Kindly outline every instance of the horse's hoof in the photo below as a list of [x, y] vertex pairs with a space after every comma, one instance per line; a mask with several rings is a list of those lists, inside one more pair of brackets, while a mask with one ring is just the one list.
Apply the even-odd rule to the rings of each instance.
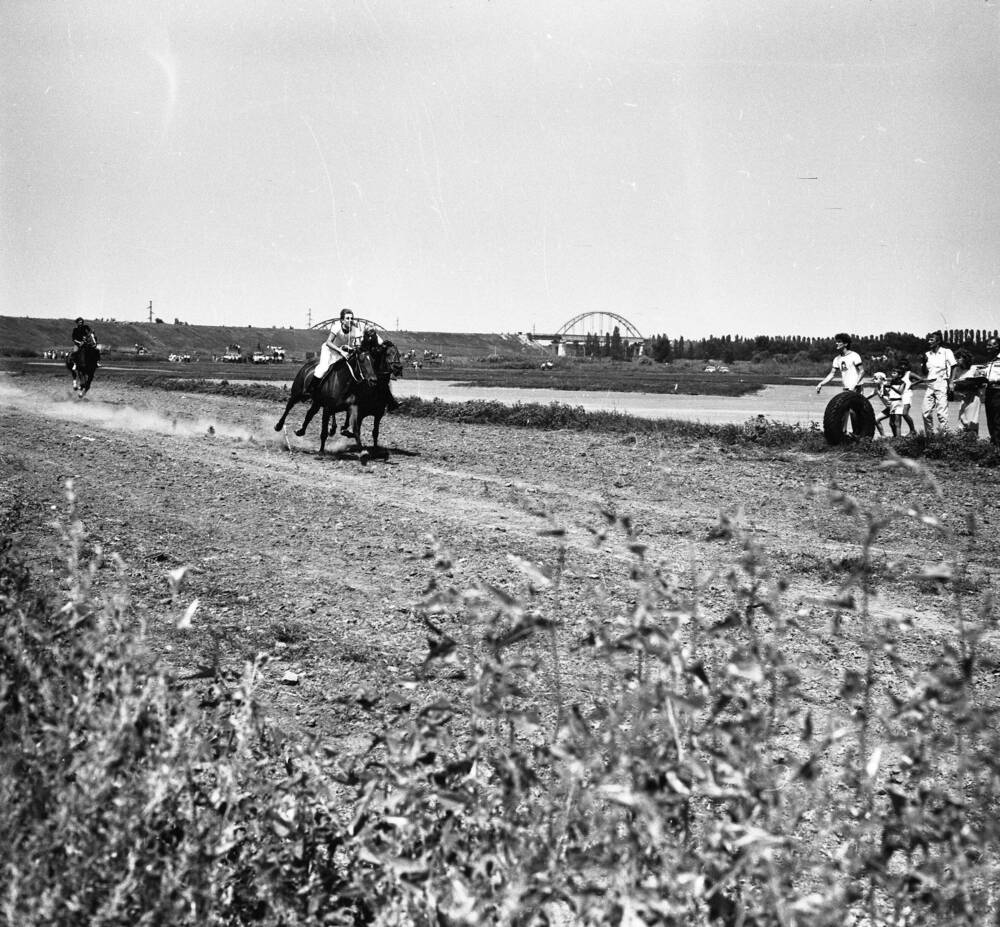
[[299, 437], [303, 437], [304, 436], [306, 432], [305, 428], [298, 428], [294, 433], [295, 435]]
[[283, 423], [279, 422], [274, 425], [274, 429], [277, 433], [281, 431], [283, 427]]

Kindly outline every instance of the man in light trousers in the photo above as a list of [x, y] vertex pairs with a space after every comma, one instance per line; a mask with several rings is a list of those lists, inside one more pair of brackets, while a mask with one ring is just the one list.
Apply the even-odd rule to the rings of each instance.
[[956, 365], [955, 356], [951, 350], [943, 345], [943, 336], [941, 331], [933, 331], [926, 336], [929, 349], [925, 354], [926, 390], [922, 407], [922, 412], [925, 434], [930, 435], [936, 430], [939, 434], [947, 432], [949, 413], [948, 403], [952, 388], [952, 382]]

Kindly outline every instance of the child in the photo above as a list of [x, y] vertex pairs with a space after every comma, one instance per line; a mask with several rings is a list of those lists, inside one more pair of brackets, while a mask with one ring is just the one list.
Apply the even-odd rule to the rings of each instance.
[[905, 421], [909, 427], [909, 433], [912, 434], [916, 431], [914, 423], [910, 415], [913, 395], [913, 386], [924, 381], [914, 378], [908, 362], [902, 361], [895, 366], [889, 386], [896, 398], [890, 401], [892, 406], [890, 422], [894, 435], [901, 434], [901, 422]]
[[887, 377], [884, 372], [879, 371], [872, 375], [874, 390], [872, 398], [877, 398], [882, 403], [882, 411], [875, 421], [875, 426], [879, 435], [884, 437], [885, 433], [881, 423], [888, 419], [894, 436], [898, 433], [891, 417], [891, 403], [892, 395]]

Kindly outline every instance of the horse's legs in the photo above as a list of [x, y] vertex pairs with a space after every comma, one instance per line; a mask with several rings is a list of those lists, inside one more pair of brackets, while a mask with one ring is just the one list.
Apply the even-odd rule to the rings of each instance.
[[331, 414], [326, 408], [324, 408], [322, 418], [320, 441], [320, 447], [319, 454], [325, 454], [325, 445], [329, 432], [329, 425]]
[[274, 427], [274, 431], [281, 431], [285, 424], [286, 419], [291, 409], [299, 402], [301, 397], [293, 393], [287, 402], [283, 413]]
[[381, 413], [377, 413], [373, 416], [372, 437], [372, 443], [373, 449], [378, 449], [378, 443], [380, 423], [383, 416]]
[[353, 404], [348, 411], [347, 425], [355, 440], [356, 448], [359, 452], [363, 450], [363, 445], [361, 437], [361, 427], [363, 419], [358, 404]]
[[[304, 436], [306, 430], [312, 419], [321, 407], [320, 403], [314, 399], [309, 409], [306, 414], [302, 424], [294, 433], [299, 437]], [[327, 414], [324, 410], [324, 423], [327, 423]]]

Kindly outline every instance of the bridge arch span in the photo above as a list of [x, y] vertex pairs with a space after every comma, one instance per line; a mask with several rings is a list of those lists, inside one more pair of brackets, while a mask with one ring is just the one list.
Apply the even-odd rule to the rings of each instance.
[[639, 340], [644, 340], [644, 336], [639, 331], [631, 322], [619, 314], [608, 311], [589, 311], [575, 316], [559, 328], [556, 334], [561, 337], [571, 336], [581, 336], [587, 334], [610, 334], [617, 324], [620, 335], [627, 338]]
[[[359, 316], [354, 317], [355, 324], [361, 327], [362, 329], [371, 327], [380, 332], [384, 332], [389, 331], [383, 325], [373, 320], [363, 318]], [[328, 330], [331, 325], [335, 323], [339, 323], [339, 316], [312, 324], [309, 330]]]

